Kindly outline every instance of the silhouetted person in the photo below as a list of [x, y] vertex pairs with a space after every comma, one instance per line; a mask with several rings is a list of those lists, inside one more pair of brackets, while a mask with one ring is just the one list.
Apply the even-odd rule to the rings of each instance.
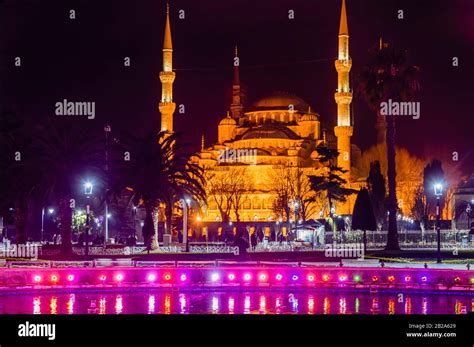
[[260, 230], [259, 228], [258, 233], [259, 234], [257, 234], [259, 242], [262, 242], [264, 238], [264, 234], [261, 228]]
[[474, 244], [474, 223], [471, 223], [469, 234], [469, 238], [470, 242]]
[[246, 258], [247, 254], [247, 250], [249, 246], [249, 245], [248, 241], [244, 238], [244, 235], [242, 231], [240, 231], [234, 243], [234, 246], [238, 247], [239, 251], [239, 257], [242, 258]]
[[258, 243], [257, 238], [256, 232], [254, 232], [253, 234], [252, 232], [251, 238], [250, 236], [251, 240], [252, 249], [255, 250]]
[[[84, 236], [85, 236], [83, 232], [81, 232], [78, 237], [78, 245], [79, 247], [83, 247], [84, 245]], [[53, 237], [53, 244], [56, 244], [56, 240], [57, 236], [56, 233]]]

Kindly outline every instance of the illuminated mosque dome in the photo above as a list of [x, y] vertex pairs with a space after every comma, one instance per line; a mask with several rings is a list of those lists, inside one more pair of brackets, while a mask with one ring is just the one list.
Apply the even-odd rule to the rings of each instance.
[[233, 125], [233, 126], [237, 125], [237, 122], [232, 118], [228, 115], [229, 116], [227, 116], [220, 121], [219, 125]]
[[293, 105], [293, 110], [296, 111], [306, 112], [309, 108], [309, 104], [302, 99], [290, 93], [281, 91], [277, 91], [272, 93], [269, 95], [258, 100], [252, 105], [255, 110], [289, 110], [290, 105]]

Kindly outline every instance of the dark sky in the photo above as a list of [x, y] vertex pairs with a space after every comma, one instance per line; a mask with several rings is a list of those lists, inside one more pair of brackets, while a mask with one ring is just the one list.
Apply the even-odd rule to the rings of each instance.
[[[162, 92], [158, 77], [162, 62], [162, 47], [165, 16], [165, 1], [155, 0], [92, 0], [70, 1], [36, 0], [4, 0], [0, 5], [0, 76], [3, 104], [28, 122], [41, 122], [46, 117], [54, 117], [54, 104], [64, 99], [71, 101], [96, 101], [96, 119], [87, 121], [92, 126], [99, 128], [110, 122], [114, 131], [123, 129], [139, 131], [159, 129], [160, 117], [157, 107]], [[234, 44], [238, 43], [241, 60], [241, 81], [245, 84], [250, 102], [274, 90], [286, 90], [303, 98], [319, 113], [326, 128], [332, 128], [336, 121], [336, 107], [333, 96], [338, 81], [333, 60], [337, 54], [337, 40], [341, 0], [171, 0], [171, 22], [174, 50], [174, 65], [177, 75], [174, 85], [174, 102], [185, 105], [186, 114], [175, 114], [175, 130], [184, 132], [188, 141], [199, 149], [201, 134], [205, 134], [207, 145], [217, 139], [217, 122], [225, 115], [229, 104], [233, 49]], [[459, 152], [461, 169], [466, 173], [474, 172], [474, 48], [474, 0], [347, 0], [347, 6], [354, 80], [368, 58], [368, 49], [378, 42], [379, 36], [408, 51], [412, 63], [421, 67], [421, 118], [398, 117], [397, 142], [415, 154], [450, 160], [452, 151]], [[374, 115], [356, 95], [354, 100], [355, 122], [354, 142], [364, 150], [375, 142]], [[131, 56], [132, 67], [123, 67], [124, 56]], [[16, 55], [22, 58], [22, 68], [13, 67]], [[459, 67], [452, 67], [452, 56], [459, 57]], [[76, 20], [69, 19], [69, 9], [76, 10]], [[295, 20], [288, 20], [289, 9], [295, 10]], [[178, 19], [179, 9], [185, 10], [185, 20]], [[397, 18], [399, 8], [404, 11], [404, 19]]]

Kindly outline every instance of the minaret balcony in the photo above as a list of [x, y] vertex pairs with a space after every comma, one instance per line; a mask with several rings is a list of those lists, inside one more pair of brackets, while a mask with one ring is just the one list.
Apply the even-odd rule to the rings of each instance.
[[169, 71], [161, 71], [159, 75], [159, 76], [161, 83], [173, 83], [175, 79], [175, 72]]
[[348, 72], [351, 70], [352, 64], [352, 60], [350, 59], [345, 59], [343, 60], [335, 60], [335, 67], [337, 72]]
[[174, 113], [176, 106], [176, 104], [172, 102], [160, 102], [159, 105], [159, 109], [160, 113], [165, 114], [170, 114]]
[[351, 137], [353, 134], [353, 127], [351, 126], [336, 126], [334, 129], [335, 136], [339, 138], [340, 137]]
[[350, 92], [336, 92], [334, 95], [335, 100], [337, 104], [350, 104], [352, 100], [352, 93]]

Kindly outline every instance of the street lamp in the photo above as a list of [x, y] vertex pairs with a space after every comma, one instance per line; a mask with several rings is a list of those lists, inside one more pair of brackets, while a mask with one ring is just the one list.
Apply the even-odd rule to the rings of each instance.
[[[86, 209], [86, 220], [85, 241], [85, 255], [88, 256], [89, 252], [88, 236], [90, 227], [90, 205], [89, 201], [91, 194], [92, 196], [93, 188], [93, 184], [90, 182], [86, 182], [84, 185], [84, 192], [86, 196], [87, 200]], [[107, 215], [106, 218], [107, 220]]]
[[191, 199], [187, 198], [183, 199], [182, 198], [183, 214], [183, 242], [185, 245], [185, 252], [189, 252], [188, 232], [188, 209], [191, 202]]
[[441, 241], [440, 220], [440, 199], [443, 193], [443, 186], [441, 183], [438, 183], [434, 184], [434, 194], [436, 197], [436, 220], [437, 242], [437, 263], [441, 263]]
[[[108, 138], [109, 134], [111, 131], [111, 127], [110, 125], [106, 125], [104, 126], [105, 138], [105, 171], [108, 176], [109, 169], [108, 162]], [[106, 247], [109, 234], [109, 223], [108, 218], [105, 218], [105, 226], [104, 243], [104, 247]], [[105, 214], [107, 217], [108, 213], [108, 188], [106, 185], [105, 194]]]
[[[43, 206], [42, 211], [41, 229], [40, 243], [41, 242], [43, 242], [44, 234], [44, 221], [45, 213], [45, 209]], [[54, 209], [52, 208], [48, 208], [48, 214], [50, 214], [50, 215], [54, 213]]]
[[295, 237], [294, 241], [296, 241], [298, 237], [298, 212], [299, 204], [298, 200], [295, 200], [293, 204], [295, 216]]

